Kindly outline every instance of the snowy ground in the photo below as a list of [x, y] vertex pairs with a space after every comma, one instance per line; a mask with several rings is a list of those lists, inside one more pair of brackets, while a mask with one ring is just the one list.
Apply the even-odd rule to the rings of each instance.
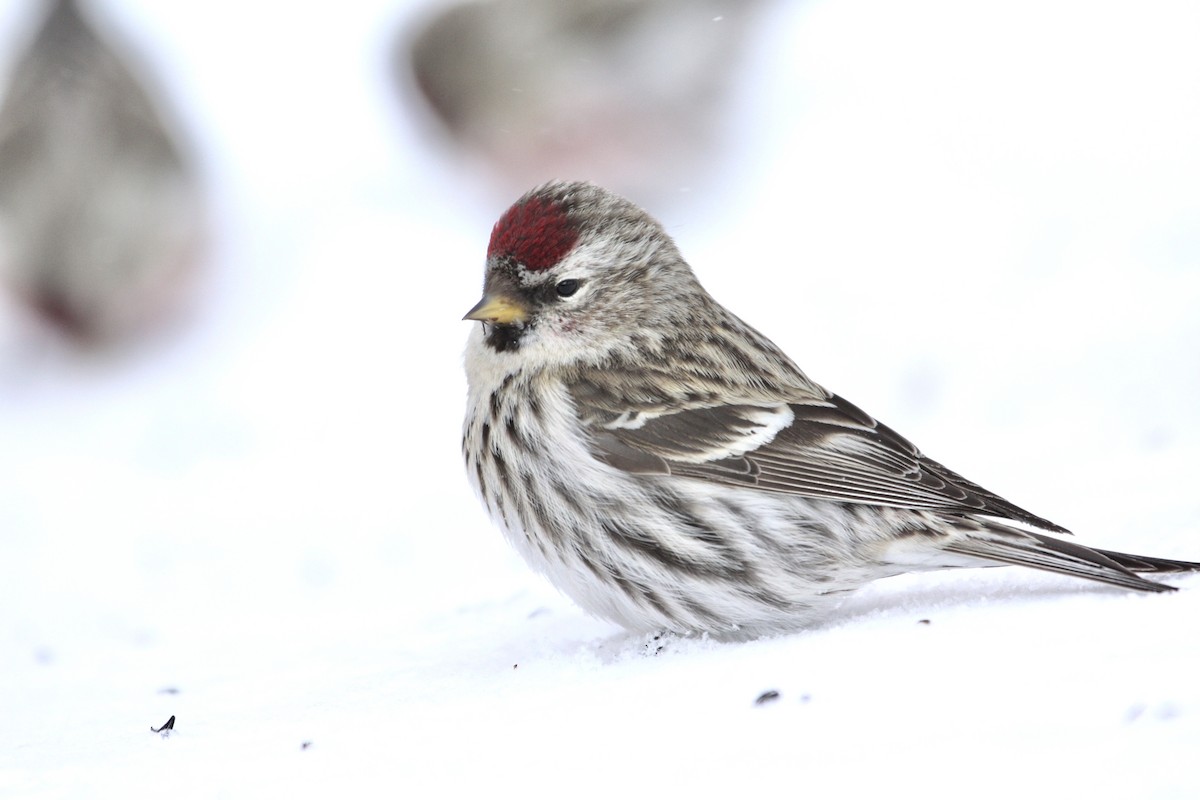
[[[279, 2], [179, 4], [111, 0], [105, 3], [160, 67], [205, 160], [217, 228], [207, 293], [186, 333], [146, 353], [97, 364], [29, 344], [8, 319], [0, 332], [0, 797], [446, 795], [1006, 796], [1193, 797], [1200, 793], [1200, 578], [1179, 579], [1180, 593], [1144, 597], [1015, 569], [894, 578], [863, 591], [819, 629], [746, 645], [636, 637], [585, 616], [516, 560], [470, 496], [458, 459], [465, 310], [476, 301], [486, 235], [504, 203], [444, 163], [390, 94], [381, 66], [390, 31], [410, 13], [382, 0], [340, 4], [336, 12]], [[1200, 8], [1193, 3], [902, 3], [842, 0], [780, 6], [765, 23], [740, 100], [736, 144], [678, 205], [656, 210], [713, 293], [780, 343], [816, 379], [881, 417], [953, 468], [1104, 547], [1200, 560], [1200, 147]], [[23, 16], [13, 3], [0, 15], [7, 54]], [[149, 732], [173, 714], [178, 722], [169, 739]]]

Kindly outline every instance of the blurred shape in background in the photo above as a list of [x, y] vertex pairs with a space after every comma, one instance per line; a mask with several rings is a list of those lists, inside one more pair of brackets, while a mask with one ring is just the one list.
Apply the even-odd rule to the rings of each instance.
[[448, 8], [400, 41], [393, 60], [400, 83], [414, 86], [436, 119], [441, 133], [461, 149], [482, 160], [506, 197], [518, 194], [550, 178], [589, 179], [618, 192], [646, 199], [694, 185], [700, 175], [708, 175], [721, 152], [722, 125], [741, 55], [761, 4], [755, 1], [675, 0], [497, 0], [465, 3]]
[[199, 256], [203, 225], [201, 192], [162, 116], [123, 56], [99, 37], [75, 0], [57, 0], [28, 51], [14, 70], [0, 114], [0, 272], [20, 304], [82, 345], [105, 345], [143, 338], [177, 315], [188, 292], [189, 276]]

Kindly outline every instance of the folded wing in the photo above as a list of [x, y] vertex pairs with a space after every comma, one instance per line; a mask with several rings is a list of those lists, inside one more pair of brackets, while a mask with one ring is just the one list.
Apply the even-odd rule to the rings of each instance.
[[1068, 533], [1065, 529], [1028, 512], [922, 455], [909, 441], [836, 395], [793, 402], [760, 402], [672, 407], [665, 403], [618, 409], [607, 396], [603, 404], [589, 404], [594, 395], [583, 389], [575, 397], [582, 421], [589, 429], [595, 457], [629, 472], [672, 475], [834, 501], [939, 511], [952, 514], [988, 516], [1015, 521], [1058, 533]]

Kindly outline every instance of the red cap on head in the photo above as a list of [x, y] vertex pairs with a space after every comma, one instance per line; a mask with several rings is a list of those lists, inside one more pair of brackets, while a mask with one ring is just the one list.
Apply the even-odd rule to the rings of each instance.
[[504, 213], [493, 228], [488, 249], [488, 256], [510, 255], [530, 270], [545, 270], [556, 264], [572, 249], [579, 237], [579, 231], [570, 221], [560, 205], [540, 197], [533, 197], [515, 204]]

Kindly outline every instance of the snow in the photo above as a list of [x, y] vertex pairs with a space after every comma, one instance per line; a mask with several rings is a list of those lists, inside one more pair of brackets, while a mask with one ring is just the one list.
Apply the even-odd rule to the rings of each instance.
[[[630, 635], [583, 614], [516, 559], [470, 496], [457, 453], [465, 387], [460, 358], [490, 224], [507, 203], [448, 163], [388, 87], [384, 66], [390, 35], [417, 11], [380, 0], [327, 9], [282, 3], [181, 5], [112, 0], [105, 5], [177, 95], [213, 196], [215, 232], [205, 293], [181, 334], [140, 353], [97, 361], [30, 343], [8, 316], [0, 327], [0, 797], [107, 797], [145, 791], [187, 797], [509, 794], [520, 796], [799, 795], [1193, 797], [1200, 793], [1200, 577], [1178, 577], [1179, 593], [1146, 597], [1010, 568], [905, 576], [869, 586], [813, 631], [741, 644]], [[950, 467], [1076, 532], [1085, 544], [1200, 560], [1200, 414], [1200, 10], [1190, 2], [981, 4], [820, 0], [770, 7], [751, 55], [729, 148], [676, 204], [656, 209], [711, 292], [782, 345], [816, 379], [885, 420]], [[0, 14], [5, 52], [26, 25], [14, 4]], [[170, 737], [149, 732], [176, 715]]]

